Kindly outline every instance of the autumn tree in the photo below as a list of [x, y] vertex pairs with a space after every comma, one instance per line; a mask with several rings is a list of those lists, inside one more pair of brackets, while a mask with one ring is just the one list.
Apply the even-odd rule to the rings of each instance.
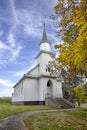
[[[55, 45], [55, 48], [60, 50], [59, 51], [60, 55], [59, 54], [58, 62], [62, 63], [61, 64], [61, 67], [67, 66], [73, 71], [81, 75], [81, 76], [85, 75], [86, 77], [87, 69], [87, 2], [86, 0], [78, 2], [75, 2], [78, 0], [59, 0], [57, 4], [54, 8], [57, 16], [60, 17], [60, 22], [59, 22], [55, 24], [59, 25], [57, 34], [62, 36], [62, 40], [65, 42], [63, 44]], [[57, 18], [56, 20], [58, 20]]]
[[[57, 36], [61, 36], [63, 43], [57, 44], [55, 45], [55, 49], [58, 49], [59, 55], [55, 60], [53, 64], [55, 72], [56, 71], [60, 71], [64, 70], [67, 73], [68, 77], [66, 80], [67, 80], [70, 82], [76, 82], [71, 86], [75, 86], [79, 85], [80, 83], [80, 81], [78, 82], [78, 78], [77, 77], [81, 78], [86, 77], [87, 79], [87, 0], [58, 0], [58, 2], [55, 6], [54, 8], [55, 12], [55, 16], [52, 16], [55, 21], [55, 25], [57, 29]], [[77, 81], [78, 83], [77, 85]]]
[[84, 85], [82, 86], [78, 86], [74, 88], [75, 96], [78, 102], [78, 106], [80, 106], [80, 103], [84, 101], [85, 101], [86, 95], [86, 91], [84, 87]]

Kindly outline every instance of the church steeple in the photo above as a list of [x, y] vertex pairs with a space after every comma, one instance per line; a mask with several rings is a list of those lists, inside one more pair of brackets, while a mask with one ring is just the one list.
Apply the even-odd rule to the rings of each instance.
[[50, 51], [50, 43], [48, 41], [46, 31], [45, 26], [45, 22], [43, 28], [42, 40], [40, 44], [40, 50], [43, 51]]
[[42, 42], [48, 42], [47, 37], [46, 31], [45, 28], [45, 24], [44, 22], [43, 33], [42, 38]]

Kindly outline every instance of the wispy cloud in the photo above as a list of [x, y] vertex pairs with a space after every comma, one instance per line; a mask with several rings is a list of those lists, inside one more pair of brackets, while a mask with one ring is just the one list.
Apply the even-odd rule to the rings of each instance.
[[4, 43], [1, 41], [0, 42], [0, 65], [1, 65], [5, 66], [7, 63], [8, 56], [5, 56], [5, 53], [10, 51], [10, 50], [9, 46]]
[[16, 12], [18, 17], [19, 24], [23, 25], [24, 29], [25, 36], [27, 34], [32, 37], [34, 38], [37, 37], [35, 38], [40, 38], [42, 35], [42, 30], [43, 26], [42, 28], [44, 21], [46, 24], [47, 29], [49, 27], [47, 27], [49, 24], [50, 28], [48, 33], [47, 31], [47, 35], [49, 36], [50, 39], [51, 37], [52, 41], [55, 41], [56, 38], [55, 37], [53, 32], [52, 32], [54, 28], [52, 27], [53, 23], [52, 19], [49, 18], [49, 16], [46, 16], [46, 17], [41, 14], [42, 13], [37, 13], [37, 15], [35, 15], [36, 11], [37, 10], [32, 11], [34, 10], [29, 11], [29, 10], [22, 9], [18, 9]]
[[9, 0], [10, 2], [11, 7], [13, 15], [15, 20], [14, 23], [17, 24], [18, 22], [18, 20], [15, 8], [14, 3], [14, 1], [13, 0]]
[[[18, 42], [16, 38], [16, 34], [15, 29], [17, 28], [18, 20], [14, 4], [14, 0], [9, 0], [8, 3], [9, 4], [11, 4], [9, 6], [11, 10], [10, 10], [14, 19], [13, 21], [13, 25], [11, 25], [10, 29], [6, 35], [7, 35], [7, 39], [1, 39], [0, 44], [0, 64], [4, 65], [4, 64], [15, 61], [20, 54], [20, 53], [23, 48], [23, 46]], [[2, 36], [3, 32], [1, 30], [0, 32], [0, 36]], [[7, 57], [6, 55], [5, 57], [6, 53], [8, 53]], [[7, 24], [7, 21], [6, 22]]]
[[17, 46], [16, 45], [14, 35], [12, 32], [10, 32], [7, 39], [10, 46], [11, 47], [13, 48]]
[[[6, 43], [3, 43], [3, 41], [0, 41], [0, 49], [2, 49], [2, 53], [1, 51], [2, 54], [0, 54], [0, 60], [1, 62], [0, 63], [3, 64], [7, 62], [5, 61], [9, 62], [7, 61], [11, 62], [15, 61], [17, 57], [18, 57], [20, 53], [23, 48], [23, 46], [18, 43], [16, 39], [14, 30], [15, 30], [18, 23], [18, 20], [15, 8], [14, 3], [14, 1], [13, 0], [9, 0], [10, 2], [11, 9], [13, 14], [14, 20], [13, 21], [13, 25], [11, 27], [10, 31], [8, 33], [7, 39]], [[5, 52], [5, 50], [8, 51], [8, 57], [7, 57], [3, 60]], [[5, 62], [2, 62], [3, 61]]]
[[[17, 57], [18, 57], [20, 53], [23, 48], [23, 46], [21, 45], [16, 45], [15, 40], [13, 36], [14, 35], [10, 35], [9, 40], [8, 38], [8, 42], [9, 44], [5, 45], [7, 44], [3, 43], [3, 41], [0, 41], [0, 64], [3, 64], [9, 61], [10, 62], [11, 62], [15, 61]], [[7, 51], [8, 55], [6, 56], [5, 56]], [[3, 60], [3, 58], [4, 58], [4, 59]]]
[[31, 36], [32, 37], [39, 37], [41, 35], [41, 31], [40, 28], [43, 22], [42, 21], [43, 17], [42, 19], [42, 16], [38, 15], [35, 15], [35, 12], [31, 11], [30, 12], [27, 10], [23, 9], [19, 9], [18, 11], [17, 9], [17, 13], [19, 20], [19, 24], [23, 25], [24, 29], [24, 32]]
[[17, 48], [11, 50], [12, 55], [10, 59], [9, 60], [9, 61], [13, 61], [17, 59], [16, 58], [20, 55], [19, 54], [23, 47], [22, 46], [18, 46]]
[[[52, 26], [52, 22], [50, 18], [49, 20], [49, 16], [46, 16], [42, 15], [41, 9], [41, 7], [39, 11], [38, 6], [38, 2], [36, 2], [34, 3], [34, 7], [24, 8], [26, 9], [22, 8], [16, 8], [16, 5], [13, 3], [17, 1], [16, 0], [9, 0], [10, 6], [12, 11], [13, 19], [14, 17], [13, 24], [10, 29], [8, 33], [7, 40], [8, 46], [4, 44], [1, 43], [3, 43], [2, 40], [0, 44], [2, 48], [2, 49], [7, 50], [9, 51], [8, 60], [9, 62], [13, 62], [19, 57], [20, 53], [23, 49], [23, 47], [22, 43], [19, 43], [17, 37], [17, 31], [20, 31], [16, 29], [18, 28], [17, 27], [21, 25], [23, 26], [23, 30], [26, 36], [26, 34], [27, 34], [32, 37], [40, 38], [42, 34], [42, 26], [45, 21], [47, 25], [48, 24], [51, 24]], [[51, 32], [50, 34], [50, 31], [47, 33], [50, 38], [54, 43], [55, 39], [55, 38]], [[49, 2], [50, 6], [53, 6], [55, 2], [57, 0], [54, 0], [54, 2]], [[47, 0], [43, 1], [43, 5], [45, 5], [46, 1]], [[22, 33], [23, 32], [20, 32], [20, 36]]]
[[0, 85], [3, 85], [5, 87], [13, 87], [14, 83], [11, 82], [11, 81], [0, 78]]

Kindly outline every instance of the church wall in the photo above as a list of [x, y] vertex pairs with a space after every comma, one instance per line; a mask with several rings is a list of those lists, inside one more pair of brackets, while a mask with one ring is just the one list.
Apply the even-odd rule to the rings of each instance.
[[15, 86], [13, 95], [12, 96], [12, 102], [20, 102], [24, 100], [24, 80], [22, 81]]
[[31, 71], [28, 71], [30, 72], [26, 74], [31, 75], [38, 75], [39, 69], [39, 65], [35, 66]]
[[40, 68], [39, 72], [40, 74], [42, 63], [42, 54], [40, 54], [40, 55], [37, 59], [37, 64], [40, 64]]
[[42, 77], [41, 79], [40, 77], [39, 82], [39, 101], [44, 101], [44, 86], [45, 84]]
[[25, 79], [25, 83], [24, 96], [24, 101], [38, 101], [39, 100], [38, 93], [39, 89], [38, 91], [38, 80], [34, 78], [33, 79], [31, 78], [27, 78]]

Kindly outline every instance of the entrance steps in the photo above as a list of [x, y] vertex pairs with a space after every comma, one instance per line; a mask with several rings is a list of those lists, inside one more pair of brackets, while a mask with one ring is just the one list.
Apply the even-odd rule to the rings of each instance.
[[70, 102], [67, 100], [63, 98], [56, 98], [48, 97], [47, 99], [46, 97], [45, 105], [53, 106], [58, 108], [65, 109], [74, 108], [74, 105]]

